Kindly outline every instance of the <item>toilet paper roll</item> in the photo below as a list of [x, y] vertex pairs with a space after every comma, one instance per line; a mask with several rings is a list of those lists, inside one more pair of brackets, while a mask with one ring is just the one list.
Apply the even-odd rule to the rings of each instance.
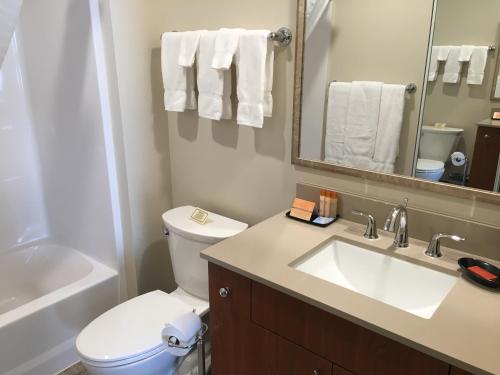
[[466, 157], [465, 156], [462, 152], [454, 152], [451, 156], [451, 161], [454, 166], [462, 166], [464, 165], [466, 161]]
[[163, 341], [167, 347], [167, 351], [174, 356], [184, 356], [189, 353], [190, 349], [183, 349], [168, 346], [169, 338], [175, 340], [174, 337], [178, 340], [180, 345], [187, 345], [191, 346], [196, 343], [197, 335], [202, 327], [201, 319], [196, 313], [188, 313], [178, 317], [178, 318], [167, 324], [162, 331], [162, 335]]

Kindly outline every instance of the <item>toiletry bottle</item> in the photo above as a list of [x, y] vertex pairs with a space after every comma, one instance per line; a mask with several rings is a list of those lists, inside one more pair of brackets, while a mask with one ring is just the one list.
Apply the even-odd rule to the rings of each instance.
[[337, 217], [338, 211], [338, 195], [336, 192], [332, 192], [331, 195], [331, 196], [330, 217], [335, 218]]
[[331, 197], [331, 193], [330, 191], [326, 191], [325, 193], [324, 206], [324, 217], [330, 217], [330, 209]]
[[325, 192], [326, 191], [322, 190], [320, 192], [320, 199], [319, 212], [319, 216], [324, 216], [325, 208]]

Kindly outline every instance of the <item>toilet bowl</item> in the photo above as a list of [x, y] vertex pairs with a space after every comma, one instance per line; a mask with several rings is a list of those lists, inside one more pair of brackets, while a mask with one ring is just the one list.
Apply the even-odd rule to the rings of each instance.
[[195, 208], [191, 206], [184, 206], [167, 211], [162, 217], [168, 233], [169, 246], [175, 278], [178, 288], [170, 294], [157, 290], [131, 299], [115, 307], [98, 317], [82, 330], [76, 341], [76, 348], [83, 364], [90, 375], [146, 375], [173, 374], [179, 360], [168, 352], [162, 338], [161, 332], [165, 325], [182, 315], [194, 311], [202, 317], [208, 310], [208, 279], [207, 262], [199, 257], [200, 251], [226, 238], [233, 236], [246, 229], [248, 225], [210, 212], [206, 225], [201, 225], [189, 219]]
[[437, 160], [423, 159], [418, 159], [416, 168], [415, 177], [437, 182], [441, 179], [444, 174], [445, 170], [443, 162]]
[[462, 134], [464, 130], [460, 128], [446, 127], [442, 128], [433, 126], [422, 126], [422, 136], [419, 148], [419, 157], [416, 168], [415, 177], [437, 182], [443, 177], [445, 170], [445, 163], [450, 157], [451, 153], [455, 150], [458, 138]]

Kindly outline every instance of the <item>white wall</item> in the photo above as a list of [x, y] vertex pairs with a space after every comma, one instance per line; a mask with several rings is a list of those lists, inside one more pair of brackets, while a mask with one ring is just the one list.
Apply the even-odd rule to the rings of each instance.
[[16, 38], [12, 42], [0, 71], [0, 252], [15, 246], [47, 236], [47, 227], [45, 207], [43, 197], [38, 155], [33, 133], [32, 121], [24, 78], [25, 78]]

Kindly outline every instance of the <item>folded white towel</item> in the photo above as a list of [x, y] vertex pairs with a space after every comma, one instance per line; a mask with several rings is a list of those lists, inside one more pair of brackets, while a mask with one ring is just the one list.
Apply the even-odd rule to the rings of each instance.
[[164, 104], [167, 111], [183, 112], [187, 109], [196, 109], [196, 99], [194, 89], [194, 73], [193, 68], [187, 68], [183, 67], [178, 64], [182, 34], [177, 32], [167, 32], [162, 35], [161, 56], [161, 60], [163, 83], [165, 91], [164, 98]]
[[349, 98], [352, 84], [343, 82], [334, 82], [329, 85], [328, 100], [327, 115], [325, 137], [325, 160], [332, 163], [339, 164], [343, 164], [344, 158], [344, 140], [347, 117], [347, 113], [349, 104]]
[[344, 161], [346, 165], [359, 168], [366, 168], [365, 159], [369, 160], [373, 159], [380, 109], [381, 98], [383, 82], [353, 82], [350, 93], [344, 144]]
[[217, 69], [229, 69], [233, 60], [233, 56], [234, 56], [238, 47], [239, 40], [240, 34], [245, 30], [241, 29], [233, 29], [221, 28], [217, 36], [215, 43], [215, 51], [212, 63], [212, 68]]
[[198, 100], [198, 108], [199, 116], [213, 120], [228, 119], [232, 118], [231, 95], [231, 70], [218, 70], [211, 67], [214, 51], [215, 43], [218, 31], [208, 31], [201, 36], [197, 61], [198, 70], [197, 79], [199, 95]]
[[237, 52], [237, 77], [238, 81], [237, 85], [238, 105], [237, 124], [262, 128], [264, 119], [264, 94], [267, 86], [266, 69], [266, 63], [269, 50], [268, 30], [254, 30], [252, 31], [245, 31], [240, 34], [238, 51]]
[[376, 137], [375, 148], [373, 160], [375, 164], [372, 169], [373, 170], [389, 173], [394, 173], [394, 165], [399, 152], [399, 147], [400, 137], [403, 119], [405, 100], [406, 86], [402, 85], [384, 84], [382, 88], [379, 119]]
[[469, 62], [471, 58], [472, 50], [473, 52], [474, 46], [472, 45], [464, 45], [460, 46], [460, 52], [459, 56], [458, 61], [463, 62]]
[[450, 51], [452, 46], [439, 46], [437, 58], [439, 62], [447, 61]]
[[485, 46], [478, 46], [473, 49], [469, 65], [467, 83], [471, 85], [481, 85], [483, 82], [486, 65], [488, 57], [488, 51], [489, 47]]
[[198, 50], [200, 37], [207, 31], [201, 30], [199, 31], [189, 31], [181, 33], [181, 41], [180, 52], [178, 62], [179, 65], [185, 67], [192, 67], [194, 63], [196, 54]]
[[264, 117], [272, 117], [273, 105], [273, 100], [272, 93], [274, 74], [274, 43], [269, 42], [267, 45], [268, 48], [266, 57], [265, 70], [265, 81], [266, 79], [264, 90]]
[[445, 69], [443, 77], [443, 82], [448, 83], [457, 83], [460, 81], [460, 77], [462, 66], [462, 62], [459, 61], [460, 51], [461, 53], [461, 47], [457, 46], [452, 46], [450, 50], [448, 58], [446, 62]]

